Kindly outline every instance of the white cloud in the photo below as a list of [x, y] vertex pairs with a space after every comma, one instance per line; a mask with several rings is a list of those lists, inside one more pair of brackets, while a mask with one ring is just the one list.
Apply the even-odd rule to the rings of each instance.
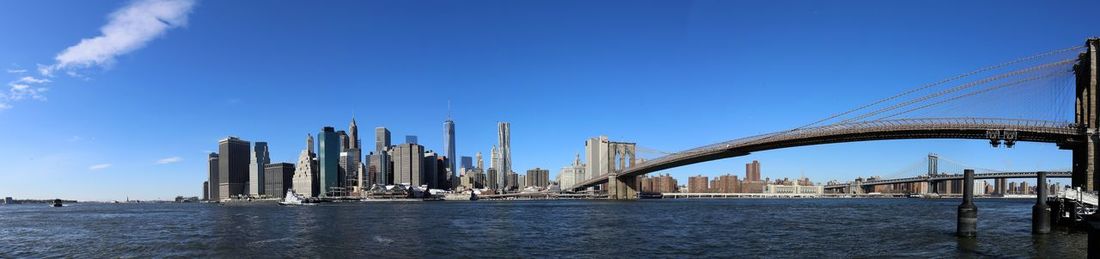
[[99, 164], [93, 165], [89, 167], [89, 170], [100, 170], [105, 169], [111, 166], [111, 164], [107, 163], [103, 163], [105, 164]]
[[36, 100], [45, 101], [46, 97], [42, 94], [48, 90], [48, 88], [42, 87], [32, 87], [31, 85], [18, 83], [11, 83], [9, 91], [3, 99], [5, 100], [16, 101], [21, 100], [26, 98], [30, 98]]
[[37, 78], [30, 76], [25, 76], [15, 81], [17, 83], [39, 84], [47, 83], [52, 82], [48, 79], [44, 78]]
[[66, 140], [69, 142], [76, 142], [81, 140], [83, 139], [79, 136], [74, 136], [76, 135], [72, 136], [68, 139]]
[[177, 156], [172, 156], [174, 157], [170, 157], [157, 160], [156, 164], [167, 164], [179, 162], [183, 160], [181, 157]]
[[[150, 41], [164, 34], [167, 30], [187, 25], [187, 17], [195, 4], [195, 0], [136, 0], [108, 15], [108, 23], [100, 28], [101, 35], [95, 37], [82, 39], [75, 45], [68, 47], [55, 56], [55, 63], [51, 65], [38, 64], [36, 69], [42, 76], [53, 77], [55, 71], [61, 70], [70, 77], [88, 80], [90, 78], [74, 70], [95, 66], [105, 67], [113, 63], [116, 57], [144, 47]], [[36, 87], [32, 85], [48, 85], [52, 81], [48, 79], [25, 76], [8, 83], [10, 89], [5, 93], [0, 89], [0, 110], [10, 109], [12, 102], [25, 99], [47, 100], [43, 93], [50, 89], [43, 86]], [[7, 69], [8, 74], [24, 74], [28, 69]]]
[[187, 22], [187, 17], [195, 3], [193, 0], [138, 0], [112, 13], [107, 24], [100, 28], [102, 34], [96, 37], [83, 39], [77, 44], [69, 47], [55, 57], [56, 64], [39, 69], [42, 74], [49, 75], [53, 70], [97, 66], [106, 66], [111, 64], [117, 56], [122, 55], [143, 47], [150, 41], [162, 35], [169, 29], [185, 26]]

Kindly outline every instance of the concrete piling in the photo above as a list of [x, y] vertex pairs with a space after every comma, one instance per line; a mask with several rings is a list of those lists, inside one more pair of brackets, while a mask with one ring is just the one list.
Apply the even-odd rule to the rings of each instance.
[[1051, 232], [1051, 226], [1050, 215], [1051, 211], [1048, 205], [1046, 204], [1047, 196], [1046, 172], [1038, 172], [1038, 177], [1036, 186], [1037, 198], [1036, 203], [1033, 207], [1032, 224], [1032, 232], [1035, 234], [1045, 234]]
[[971, 169], [964, 169], [964, 191], [963, 202], [958, 206], [957, 223], [957, 231], [956, 235], [960, 237], [976, 237], [977, 221], [977, 207], [973, 204], [974, 189], [973, 191], [974, 181], [974, 171]]

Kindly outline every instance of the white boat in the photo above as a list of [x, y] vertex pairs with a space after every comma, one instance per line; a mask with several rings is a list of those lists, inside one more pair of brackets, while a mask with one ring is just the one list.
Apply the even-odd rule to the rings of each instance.
[[310, 202], [299, 195], [292, 190], [288, 190], [285, 197], [283, 201], [279, 202], [280, 205], [316, 205]]

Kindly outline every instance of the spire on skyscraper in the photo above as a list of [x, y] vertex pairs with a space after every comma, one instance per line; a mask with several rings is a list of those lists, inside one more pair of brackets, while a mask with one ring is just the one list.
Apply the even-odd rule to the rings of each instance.
[[307, 148], [306, 148], [309, 153], [312, 154], [314, 153], [314, 140], [311, 134], [307, 134]]
[[360, 149], [360, 141], [358, 135], [358, 131], [356, 122], [354, 116], [353, 117], [349, 126], [350, 142], [349, 140], [350, 148], [353, 149]]

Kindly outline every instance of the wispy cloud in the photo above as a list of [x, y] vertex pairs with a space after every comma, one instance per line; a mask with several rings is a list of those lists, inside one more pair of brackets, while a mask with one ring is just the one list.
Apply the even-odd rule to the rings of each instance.
[[96, 37], [82, 39], [79, 43], [64, 50], [55, 57], [56, 63], [47, 67], [46, 75], [57, 69], [75, 68], [110, 65], [116, 57], [144, 47], [150, 41], [164, 34], [167, 30], [187, 25], [187, 17], [195, 3], [193, 0], [138, 0], [112, 13], [108, 23], [100, 29], [102, 34]]
[[67, 139], [68, 142], [76, 142], [82, 140], [82, 137], [74, 135]]
[[[69, 76], [86, 80], [89, 78], [76, 70], [91, 67], [108, 67], [114, 63], [116, 57], [132, 52], [145, 46], [152, 40], [165, 34], [167, 30], [187, 25], [187, 17], [195, 4], [195, 0], [136, 0], [110, 14], [106, 25], [100, 28], [101, 34], [95, 37], [82, 39], [75, 45], [68, 47], [54, 57], [55, 61], [52, 65], [38, 65], [37, 71], [43, 76], [52, 77], [58, 70]], [[11, 108], [11, 102], [29, 98], [39, 100], [46, 100], [42, 93], [49, 89], [43, 86], [31, 87], [31, 84], [47, 84], [52, 81], [45, 78], [23, 77], [9, 84], [9, 93], [5, 94], [0, 93], [0, 110]], [[18, 74], [25, 73], [27, 69], [8, 69], [7, 73]]]
[[172, 156], [174, 157], [170, 157], [157, 160], [156, 164], [167, 164], [179, 162], [183, 160], [181, 157], [177, 156]]
[[100, 170], [108, 168], [112, 165], [108, 163], [103, 163], [105, 164], [99, 164], [93, 165], [89, 167], [89, 170]]

